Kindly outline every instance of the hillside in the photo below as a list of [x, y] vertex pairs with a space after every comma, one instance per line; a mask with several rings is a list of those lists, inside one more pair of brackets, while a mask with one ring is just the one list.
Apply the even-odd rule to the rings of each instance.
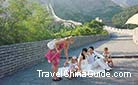
[[111, 0], [113, 1], [117, 4], [123, 7], [128, 7], [136, 5], [138, 5], [138, 0]]
[[126, 9], [119, 13], [113, 16], [112, 21], [114, 25], [124, 25], [127, 20], [132, 16], [137, 13], [138, 13], [138, 6], [134, 6], [132, 7], [126, 8]]
[[[55, 11], [57, 16], [59, 16], [61, 18], [71, 20], [82, 22], [90, 21], [91, 20], [97, 18], [95, 17], [99, 17], [103, 19], [104, 21], [109, 22], [110, 22], [113, 15], [121, 11], [122, 8], [110, 0], [59, 0], [61, 1], [57, 0], [52, 0], [47, 2], [51, 3]], [[42, 1], [44, 0], [40, 0]]]
[[[85, 23], [87, 24], [81, 24], [81, 26], [74, 26], [73, 29], [70, 27], [66, 27], [60, 24], [56, 25], [54, 25], [58, 23], [53, 23], [53, 19], [49, 13], [44, 2], [44, 7], [43, 5], [38, 3], [39, 2], [32, 2], [35, 0], [9, 0], [8, 3], [7, 7], [2, 7], [3, 3], [0, 3], [1, 8], [0, 9], [0, 15], [3, 14], [5, 14], [5, 16], [0, 17], [0, 37], [1, 35], [0, 41], [0, 45], [6, 45], [18, 43], [28, 42], [39, 41], [54, 38], [59, 38], [68, 36], [72, 35], [73, 36], [78, 36], [91, 35], [95, 35], [100, 34], [105, 35], [109, 34], [103, 28], [103, 23], [93, 20], [90, 22]], [[64, 22], [68, 22], [73, 23], [71, 20], [68, 20]], [[64, 21], [64, 20], [59, 19], [62, 21]], [[57, 29], [58, 28], [60, 29]]]
[[126, 8], [126, 9], [119, 13], [113, 16], [112, 21], [114, 25], [118, 27], [122, 27], [130, 17], [137, 13], [138, 13], [138, 6], [134, 6], [132, 7]]

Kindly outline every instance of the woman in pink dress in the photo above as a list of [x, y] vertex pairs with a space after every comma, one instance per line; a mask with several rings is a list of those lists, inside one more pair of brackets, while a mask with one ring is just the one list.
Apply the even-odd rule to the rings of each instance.
[[62, 78], [56, 76], [57, 70], [58, 72], [58, 67], [61, 54], [62, 49], [64, 49], [64, 53], [65, 53], [66, 60], [64, 64], [64, 67], [68, 62], [68, 53], [69, 45], [73, 43], [74, 41], [74, 39], [71, 35], [70, 37], [62, 38], [64, 39], [54, 40], [52, 44], [53, 46], [53, 48], [49, 49], [47, 53], [46, 52], [45, 56], [48, 60], [48, 62], [52, 64], [52, 70], [54, 75], [52, 80], [55, 81], [60, 81]]

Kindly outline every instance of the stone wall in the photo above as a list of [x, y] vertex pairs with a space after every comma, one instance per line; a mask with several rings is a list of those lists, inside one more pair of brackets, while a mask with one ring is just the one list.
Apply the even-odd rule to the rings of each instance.
[[[44, 55], [47, 51], [48, 50], [47, 46], [47, 42], [51, 40], [46, 40], [42, 41], [32, 42], [16, 44], [10, 45], [0, 46], [0, 78], [4, 77], [5, 76], [10, 75], [18, 71], [26, 68], [35, 64], [41, 63], [41, 62], [45, 61], [44, 56]], [[75, 37], [75, 43], [69, 47], [73, 48], [77, 48], [83, 45], [87, 44], [101, 40], [109, 38], [109, 36], [107, 35], [97, 35], [93, 36], [85, 36]]]
[[135, 42], [138, 46], [138, 28], [135, 28], [133, 34], [133, 38], [134, 44]]
[[103, 28], [109, 32], [109, 33], [112, 32], [120, 34], [131, 35], [133, 35], [133, 30], [129, 29], [119, 29], [114, 27], [106, 26]]
[[108, 39], [110, 37], [106, 35], [96, 35], [94, 36], [83, 36], [75, 37], [75, 43], [70, 46], [70, 48], [77, 48], [81, 46], [95, 42], [101, 40]]

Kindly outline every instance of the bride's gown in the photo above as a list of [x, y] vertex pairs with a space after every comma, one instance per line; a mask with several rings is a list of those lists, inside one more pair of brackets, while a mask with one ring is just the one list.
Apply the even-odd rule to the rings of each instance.
[[96, 73], [100, 72], [104, 72], [105, 70], [100, 67], [94, 68], [93, 68], [92, 64], [90, 64], [88, 63], [88, 59], [87, 58], [81, 61], [81, 70], [85, 72], [94, 72], [94, 73], [98, 72]]
[[[89, 64], [88, 63], [87, 59], [83, 59], [81, 62], [81, 70], [84, 71], [91, 70], [91, 65]], [[78, 62], [79, 60], [81, 58], [78, 58]]]
[[[89, 73], [87, 72], [92, 73], [96, 73], [94, 74], [101, 72], [105, 72], [105, 70], [99, 67], [95, 68], [92, 68], [92, 65], [88, 63], [87, 57], [85, 60], [84, 58], [81, 62], [81, 68], [82, 72], [84, 72]], [[58, 69], [58, 73], [61, 73], [59, 74], [63, 76], [68, 75], [68, 71], [69, 67], [61, 67]], [[80, 59], [79, 57], [78, 60]]]

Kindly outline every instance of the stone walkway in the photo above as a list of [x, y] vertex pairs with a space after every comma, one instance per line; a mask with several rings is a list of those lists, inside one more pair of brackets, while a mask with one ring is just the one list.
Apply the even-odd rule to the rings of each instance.
[[[43, 63], [32, 67], [28, 69], [18, 72], [15, 74], [11, 76], [1, 79], [0, 80], [0, 85], [138, 85], [138, 80], [137, 82], [138, 78], [138, 59], [114, 59], [113, 62], [114, 60], [115, 68], [114, 66], [113, 71], [110, 72], [112, 76], [116, 72], [118, 72], [119, 75], [119, 72], [130, 72], [131, 74], [131, 78], [130, 76], [122, 77], [108, 77], [110, 78], [106, 77], [103, 77], [99, 78], [93, 77], [89, 78], [89, 77], [84, 78], [78, 77], [80, 78], [75, 78], [71, 80], [66, 79], [68, 78], [63, 77], [63, 80], [58, 82], [53, 82], [51, 77], [49, 78], [39, 78], [38, 76], [38, 72], [35, 70], [41, 70], [50, 72], [51, 70], [50, 64], [49, 64], [46, 62]], [[63, 66], [63, 62], [66, 60], [62, 59], [60, 65], [61, 68]]]
[[102, 52], [104, 47], [108, 47], [112, 54], [115, 55], [137, 55], [138, 53], [138, 45], [134, 44], [135, 43], [131, 40], [133, 39], [110, 39], [112, 40], [107, 40], [98, 42], [92, 45], [96, 47], [96, 50]]
[[[116, 72], [129, 72], [132, 74], [131, 77], [126, 78], [124, 77], [112, 77], [98, 78], [94, 77], [90, 78], [86, 77], [87, 78], [76, 78], [72, 80], [68, 80], [67, 78], [63, 78], [63, 80], [58, 82], [53, 82], [51, 77], [47, 78], [40, 78], [39, 79], [37, 70], [41, 70], [49, 72], [51, 72], [51, 65], [46, 62], [48, 61], [45, 61], [45, 62], [29, 68], [18, 72], [17, 73], [7, 77], [0, 79], [0, 85], [138, 85], [138, 62], [138, 58], [128, 58], [130, 59], [124, 58], [117, 58], [113, 59], [113, 60], [115, 64], [115, 68], [114, 66], [113, 71], [109, 72], [113, 75]], [[122, 35], [114, 33], [111, 34], [112, 38], [109, 40], [101, 41], [87, 45], [81, 47], [76, 49], [70, 49], [69, 52], [69, 56], [74, 55], [78, 56], [82, 48], [85, 47], [93, 46], [95, 47], [97, 51], [102, 52], [104, 47], [108, 47], [110, 51], [111, 51], [113, 55], [131, 55], [129, 56], [137, 55], [138, 53], [138, 46], [133, 43], [132, 40], [132, 36]], [[60, 67], [62, 67], [65, 60], [63, 58], [60, 63]], [[62, 57], [64, 57], [63, 55]]]
[[110, 31], [111, 37], [111, 39], [110, 40], [100, 41], [96, 43], [92, 44], [96, 47], [96, 50], [102, 52], [104, 47], [108, 47], [112, 54], [113, 55], [117, 56], [118, 54], [119, 56], [128, 55], [133, 56], [134, 55], [138, 56], [138, 45], [135, 44], [132, 39], [132, 35], [124, 34], [117, 33], [112, 31]]

